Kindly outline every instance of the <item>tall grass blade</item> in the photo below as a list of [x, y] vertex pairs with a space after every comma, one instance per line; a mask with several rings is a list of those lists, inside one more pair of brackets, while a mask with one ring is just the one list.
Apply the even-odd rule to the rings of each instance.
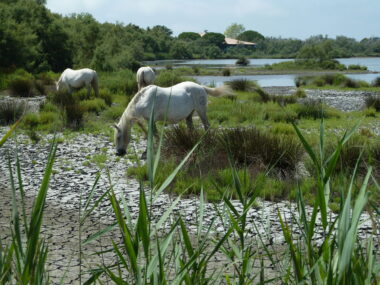
[[22, 119], [19, 119], [8, 131], [1, 139], [0, 142], [0, 147], [2, 147], [7, 140], [12, 134], [18, 126], [21, 123]]

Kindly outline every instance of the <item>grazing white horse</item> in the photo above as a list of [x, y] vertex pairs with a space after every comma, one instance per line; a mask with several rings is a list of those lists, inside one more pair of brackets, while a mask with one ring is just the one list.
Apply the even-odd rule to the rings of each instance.
[[75, 70], [68, 68], [64, 70], [56, 84], [57, 91], [67, 89], [70, 93], [74, 90], [71, 89], [78, 89], [86, 86], [88, 93], [90, 97], [91, 87], [93, 88], [96, 96], [98, 97], [99, 93], [98, 86], [98, 79], [96, 71], [91, 69], [87, 68]]
[[133, 124], [137, 122], [144, 131], [143, 119], [149, 120], [151, 113], [153, 103], [154, 105], [154, 115], [153, 122], [165, 120], [172, 123], [185, 119], [189, 129], [193, 128], [192, 115], [195, 110], [197, 112], [203, 124], [205, 129], [209, 129], [209, 124], [206, 113], [207, 109], [208, 94], [216, 97], [231, 94], [230, 90], [226, 85], [218, 88], [210, 88], [191, 82], [183, 82], [171, 87], [165, 88], [159, 87], [155, 85], [151, 85], [140, 90], [131, 100], [118, 123], [114, 125], [115, 129], [115, 142], [117, 155], [124, 155], [130, 140], [131, 130]]
[[138, 90], [142, 89], [142, 88], [147, 86], [153, 84], [153, 83], [155, 79], [155, 74], [154, 70], [150, 67], [146, 66], [147, 67], [140, 67], [137, 72], [136, 77], [138, 85]]

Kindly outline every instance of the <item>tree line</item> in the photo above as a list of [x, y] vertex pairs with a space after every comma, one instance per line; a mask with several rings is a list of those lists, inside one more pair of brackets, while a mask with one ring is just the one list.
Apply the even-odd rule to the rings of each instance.
[[[363, 39], [359, 41], [345, 36], [339, 36], [334, 39], [323, 36], [313, 36], [306, 40], [283, 38], [266, 37], [256, 31], [246, 30], [242, 25], [234, 24], [227, 27], [225, 34], [208, 32], [203, 36], [195, 32], [184, 32], [175, 37], [169, 28], [161, 25], [150, 27], [145, 29], [133, 24], [111, 23], [100, 23], [91, 15], [86, 13], [63, 16], [52, 12], [46, 8], [44, 0], [0, 0], [0, 69], [5, 71], [17, 68], [22, 68], [32, 72], [40, 72], [50, 70], [58, 72], [68, 67], [91, 67], [98, 70], [111, 71], [126, 68], [135, 70], [140, 66], [142, 61], [164, 59], [232, 58], [241, 56], [256, 57], [308, 58], [315, 57], [326, 58], [360, 56], [380, 56], [380, 38], [376, 37]], [[257, 44], [255, 49], [240, 46], [227, 48], [224, 41], [225, 36], [232, 36], [240, 40], [253, 42]]]

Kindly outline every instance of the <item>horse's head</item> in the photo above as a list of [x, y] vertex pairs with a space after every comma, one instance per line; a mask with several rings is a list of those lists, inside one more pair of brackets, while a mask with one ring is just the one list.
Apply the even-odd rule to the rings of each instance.
[[56, 91], [60, 91], [60, 86], [61, 86], [59, 81], [55, 81], [56, 89]]
[[116, 155], [121, 156], [125, 155], [126, 153], [127, 147], [129, 143], [130, 137], [129, 132], [130, 134], [130, 130], [128, 130], [125, 128], [120, 128], [118, 125], [114, 124], [113, 126], [115, 129], [114, 139], [116, 148]]

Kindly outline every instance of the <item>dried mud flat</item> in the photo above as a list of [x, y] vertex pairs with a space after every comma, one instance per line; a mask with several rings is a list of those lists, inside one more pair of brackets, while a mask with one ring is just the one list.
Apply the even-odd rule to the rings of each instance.
[[[51, 284], [58, 284], [63, 277], [64, 284], [81, 284], [89, 277], [86, 271], [101, 264], [111, 264], [116, 258], [111, 254], [106, 254], [100, 257], [91, 253], [103, 250], [111, 244], [111, 240], [119, 240], [116, 230], [79, 249], [80, 241], [111, 224], [113, 220], [108, 200], [102, 203], [79, 230], [79, 212], [84, 199], [88, 196], [98, 173], [102, 173], [94, 193], [93, 202], [103, 194], [110, 186], [106, 170], [108, 168], [115, 193], [125, 197], [133, 219], [137, 219], [138, 211], [139, 184], [136, 180], [126, 177], [126, 169], [137, 162], [130, 155], [119, 159], [114, 155], [114, 151], [110, 138], [99, 135], [78, 134], [73, 137], [64, 139], [58, 146], [56, 159], [48, 193], [43, 227], [42, 231], [48, 242], [49, 246], [48, 268], [50, 272]], [[28, 137], [18, 133], [0, 149], [0, 233], [4, 241], [8, 241], [10, 222], [11, 196], [7, 155], [10, 155], [13, 167], [16, 150], [20, 158], [26, 197], [27, 208], [30, 209], [42, 178], [52, 135], [48, 135], [37, 144], [32, 144]], [[278, 203], [262, 201], [248, 213], [248, 221], [251, 226], [247, 228], [247, 232], [253, 243], [260, 248], [259, 235], [263, 235], [265, 244], [271, 244], [274, 251], [284, 249], [284, 243], [277, 215], [278, 210], [291, 225], [296, 206], [286, 201]], [[195, 197], [186, 197], [174, 208], [174, 213], [183, 217], [190, 231], [196, 232], [198, 218], [199, 200]], [[218, 207], [220, 211], [224, 211], [222, 204], [205, 204], [205, 228], [215, 219], [213, 228], [214, 234], [223, 234], [226, 230], [225, 225], [217, 216], [214, 207]], [[153, 216], [157, 220], [176, 198], [164, 193], [153, 204]], [[374, 235], [378, 246], [379, 230], [374, 230], [369, 216], [365, 214], [362, 219], [359, 234], [364, 238], [369, 235]], [[224, 266], [228, 263], [223, 255], [217, 254], [210, 268], [223, 270]], [[132, 145], [139, 157], [145, 147], [144, 140], [135, 137]], [[270, 93], [277, 92], [292, 93], [290, 86], [266, 90]], [[274, 276], [278, 274], [270, 263], [266, 261], [265, 266], [268, 275]], [[0, 138], [6, 132], [7, 128], [1, 127]], [[346, 95], [347, 106], [352, 95]], [[233, 201], [234, 205], [240, 207], [237, 202]], [[334, 213], [330, 213], [331, 217], [335, 217]], [[363, 95], [360, 102], [364, 102]], [[317, 233], [316, 240], [320, 238]]]

